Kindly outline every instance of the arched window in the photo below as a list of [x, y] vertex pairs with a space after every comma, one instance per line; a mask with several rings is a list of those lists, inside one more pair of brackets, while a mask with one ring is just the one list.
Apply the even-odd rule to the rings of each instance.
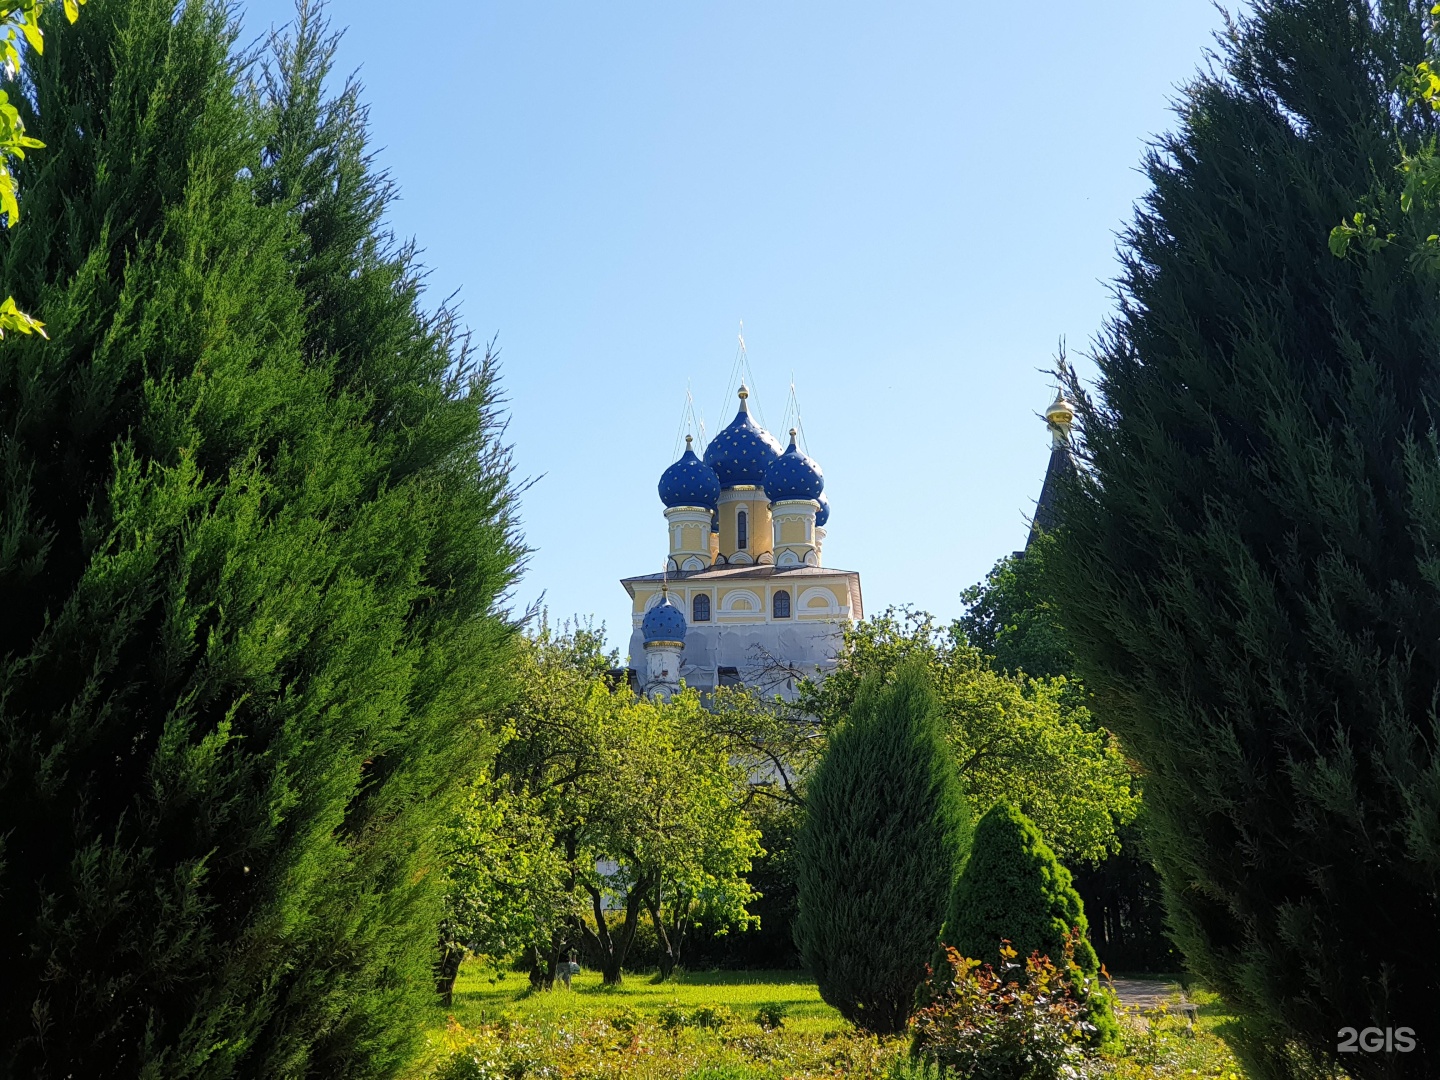
[[772, 601], [772, 614], [775, 619], [788, 619], [791, 615], [791, 600], [788, 591], [780, 590], [774, 593]]
[[708, 622], [711, 618], [711, 604], [710, 597], [706, 594], [696, 594], [692, 601], [692, 622]]
[[737, 513], [737, 549], [742, 550], [748, 548], [748, 516], [746, 510], [742, 508]]

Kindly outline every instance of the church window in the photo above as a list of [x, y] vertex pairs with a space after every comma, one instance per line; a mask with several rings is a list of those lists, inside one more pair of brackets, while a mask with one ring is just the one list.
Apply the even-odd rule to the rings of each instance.
[[772, 604], [773, 617], [777, 619], [788, 619], [791, 614], [791, 599], [788, 591], [780, 590], [773, 595]]
[[748, 516], [746, 510], [740, 509], [737, 513], [737, 549], [742, 550], [748, 548]]
[[710, 597], [706, 594], [697, 594], [692, 601], [692, 622], [708, 622], [711, 618], [711, 604]]

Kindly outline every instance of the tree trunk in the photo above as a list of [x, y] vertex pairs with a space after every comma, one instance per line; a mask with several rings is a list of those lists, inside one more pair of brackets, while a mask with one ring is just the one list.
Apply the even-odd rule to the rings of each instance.
[[646, 901], [659, 942], [659, 974], [661, 982], [672, 975], [678, 961], [677, 951], [673, 947], [662, 916], [662, 906], [659, 885], [652, 896]]
[[638, 928], [639, 914], [646, 894], [649, 890], [649, 880], [645, 879], [632, 886], [626, 896], [625, 916], [617, 937], [611, 933], [604, 907], [602, 893], [588, 883], [585, 887], [591, 896], [596, 928], [593, 932], [586, 923], [580, 922], [578, 927], [584, 939], [593, 946], [601, 957], [602, 982], [606, 985], [619, 986], [623, 980], [623, 964]]
[[447, 1008], [451, 1006], [453, 999], [453, 989], [464, 954], [464, 949], [447, 943], [441, 947], [441, 957], [436, 967], [436, 988], [443, 1006]]

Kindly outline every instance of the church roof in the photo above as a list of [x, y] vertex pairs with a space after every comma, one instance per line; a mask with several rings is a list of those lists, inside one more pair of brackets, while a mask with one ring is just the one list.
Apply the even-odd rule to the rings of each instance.
[[796, 440], [796, 429], [791, 428], [789, 447], [782, 455], [769, 463], [765, 471], [764, 486], [767, 495], [771, 501], [792, 500], [817, 500], [823, 491], [824, 483], [822, 470], [817, 463], [799, 450]]
[[745, 485], [761, 486], [765, 483], [766, 468], [782, 454], [782, 448], [770, 433], [756, 423], [750, 415], [747, 407], [748, 389], [742, 384], [738, 392], [740, 403], [739, 410], [733, 421], [718, 433], [705, 450], [704, 463], [715, 471], [723, 488]]
[[714, 470], [702, 462], [692, 449], [692, 437], [687, 435], [685, 451], [681, 457], [664, 471], [658, 485], [659, 496], [666, 507], [691, 506], [715, 510], [721, 489], [719, 480]]
[[685, 642], [687, 623], [684, 615], [667, 595], [660, 603], [653, 607], [646, 613], [642, 622], [642, 635], [644, 642], [669, 641]]
[[1047, 532], [1053, 529], [1059, 522], [1057, 503], [1060, 487], [1075, 467], [1068, 444], [1056, 443], [1052, 449], [1040, 496], [1038, 500], [1026, 544], [1027, 549], [1039, 532]]

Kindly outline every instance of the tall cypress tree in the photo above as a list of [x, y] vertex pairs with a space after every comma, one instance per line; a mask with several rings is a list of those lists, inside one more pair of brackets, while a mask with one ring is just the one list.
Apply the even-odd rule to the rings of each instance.
[[[467, 362], [451, 318], [423, 316], [410, 259], [377, 229], [386, 186], [364, 167], [362, 114], [327, 127], [310, 119], [309, 172], [290, 167], [308, 121], [280, 94], [261, 109], [242, 89], [223, 6], [204, 0], [91, 0], [79, 25], [52, 38], [29, 86], [27, 126], [50, 147], [23, 170], [27, 217], [4, 241], [0, 285], [47, 320], [52, 338], [0, 347], [0, 583], [7, 613], [0, 623], [0, 969], [0, 1072], [30, 1076], [394, 1076], [414, 1047], [416, 1006], [428, 997], [441, 885], [432, 854], [436, 820], [478, 736], [473, 725], [509, 636], [496, 607], [519, 561], [490, 368]], [[313, 61], [291, 68], [315, 83]]]
[[881, 1035], [904, 1030], [944, 919], [949, 894], [969, 845], [970, 813], [961, 788], [954, 756], [941, 735], [937, 702], [922, 665], [907, 664], [888, 686], [869, 676], [806, 789], [806, 819], [795, 844], [798, 910], [795, 922], [795, 941], [825, 1000], [858, 1026]]
[[[1151, 188], [1124, 240], [1120, 311], [1098, 344], [1099, 394], [1081, 408], [1087, 464], [1061, 507], [1061, 615], [1100, 713], [1146, 767], [1151, 847], [1166, 886], [1170, 920], [1190, 965], [1245, 1015], [1245, 1048], [1257, 1076], [1301, 1076], [1339, 1060], [1352, 1077], [1431, 1076], [1440, 1068], [1440, 967], [1436, 726], [1440, 684], [1440, 580], [1432, 562], [1437, 533], [1434, 424], [1440, 389], [1440, 308], [1433, 289], [1416, 278], [1402, 243], [1342, 262], [1326, 249], [1331, 226], [1368, 205], [1382, 235], [1435, 225], [1390, 219], [1400, 151], [1434, 136], [1434, 119], [1394, 87], [1424, 55], [1430, 0], [1262, 0], [1224, 36], [1212, 70], [1193, 81], [1179, 106], [1179, 127], [1146, 160]], [[1414, 1027], [1416, 1050], [1336, 1055], [1339, 1028]]]

